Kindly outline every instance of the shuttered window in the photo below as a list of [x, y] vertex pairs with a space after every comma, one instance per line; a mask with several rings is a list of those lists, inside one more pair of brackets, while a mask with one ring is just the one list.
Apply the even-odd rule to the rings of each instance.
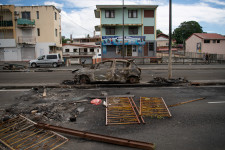
[[154, 10], [144, 10], [144, 18], [154, 18]]
[[144, 26], [144, 34], [154, 34], [154, 26]]

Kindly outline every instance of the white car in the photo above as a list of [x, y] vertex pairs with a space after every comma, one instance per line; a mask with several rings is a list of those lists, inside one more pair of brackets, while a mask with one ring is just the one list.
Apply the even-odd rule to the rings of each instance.
[[61, 65], [62, 65], [63, 62], [61, 58], [61, 55], [57, 53], [58, 54], [54, 54], [42, 55], [38, 57], [38, 58], [34, 60], [30, 60], [29, 64], [31, 65], [29, 66], [36, 68], [34, 67], [43, 66], [48, 66], [57, 67]]

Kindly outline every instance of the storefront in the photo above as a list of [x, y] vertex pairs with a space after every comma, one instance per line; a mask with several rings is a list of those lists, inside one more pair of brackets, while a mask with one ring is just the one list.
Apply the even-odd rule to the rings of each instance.
[[123, 51], [123, 37], [119, 36], [102, 36], [102, 58], [119, 58], [123, 57], [123, 54], [126, 57], [138, 57], [136, 56], [142, 57], [145, 43], [145, 36], [125, 36], [124, 41], [124, 54]]

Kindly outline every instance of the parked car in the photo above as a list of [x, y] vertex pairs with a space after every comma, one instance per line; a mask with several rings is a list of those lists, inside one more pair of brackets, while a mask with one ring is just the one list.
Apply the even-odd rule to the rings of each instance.
[[62, 65], [61, 55], [57, 53], [58, 54], [54, 54], [42, 55], [38, 57], [38, 58], [34, 60], [30, 60], [29, 64], [30, 64], [31, 67], [46, 66], [58, 67], [58, 66]]
[[73, 71], [74, 75], [74, 82], [77, 83], [84, 84], [92, 82], [105, 81], [127, 82], [132, 83], [138, 83], [140, 80], [141, 73], [141, 69], [137, 67], [137, 65], [131, 60], [113, 59], [115, 60], [109, 60], [98, 63], [94, 65], [89, 68], [85, 68], [79, 69]]

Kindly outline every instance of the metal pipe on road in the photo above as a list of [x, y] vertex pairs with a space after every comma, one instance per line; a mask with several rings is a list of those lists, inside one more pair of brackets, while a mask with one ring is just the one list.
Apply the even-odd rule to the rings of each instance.
[[38, 128], [46, 129], [47, 130], [51, 130], [57, 132], [59, 132], [76, 136], [80, 136], [79, 137], [97, 141], [109, 143], [119, 145], [131, 147], [143, 149], [154, 150], [155, 146], [154, 144], [145, 142], [138, 141], [121, 138], [114, 137], [110, 136], [103, 135], [87, 132], [72, 129], [56, 126], [51, 125], [47, 124], [39, 123], [35, 125]]

